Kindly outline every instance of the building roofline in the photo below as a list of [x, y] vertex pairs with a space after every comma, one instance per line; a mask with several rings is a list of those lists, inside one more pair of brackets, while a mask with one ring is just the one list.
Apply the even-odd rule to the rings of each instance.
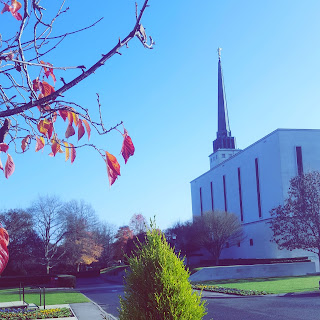
[[[282, 131], [316, 131], [320, 132], [320, 129], [293, 129], [279, 128], [275, 130], [263, 137], [258, 140], [244, 149], [235, 154], [231, 157], [220, 163], [196, 178], [189, 182], [191, 183], [211, 171], [218, 167], [223, 165], [227, 162], [236, 157], [250, 148], [259, 143], [263, 140], [276, 133]], [[209, 156], [210, 157], [212, 154], [209, 155]], [[241, 149], [236, 149], [239, 150]]]

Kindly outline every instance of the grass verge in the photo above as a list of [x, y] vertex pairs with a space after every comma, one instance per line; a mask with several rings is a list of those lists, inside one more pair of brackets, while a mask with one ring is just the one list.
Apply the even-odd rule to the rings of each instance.
[[294, 292], [303, 292], [319, 290], [319, 286], [320, 276], [299, 276], [295, 277], [287, 277], [265, 278], [241, 279], [237, 279], [221, 280], [211, 281], [193, 282], [194, 285], [217, 286], [225, 288], [234, 288], [240, 290], [244, 290], [249, 291], [251, 290], [265, 292], [269, 294], [291, 293]]
[[[89, 302], [90, 300], [82, 294], [74, 290], [70, 289], [70, 290], [66, 289], [62, 290], [54, 290], [46, 289], [45, 299], [46, 305], [68, 304], [73, 303]], [[16, 289], [7, 289], [5, 290], [0, 290], [0, 302], [20, 301], [19, 291]], [[25, 289], [25, 290], [25, 302], [29, 303], [33, 303], [39, 306], [40, 300], [39, 291], [33, 290], [30, 293], [29, 291], [30, 288]], [[43, 294], [42, 296], [42, 305], [43, 303]]]

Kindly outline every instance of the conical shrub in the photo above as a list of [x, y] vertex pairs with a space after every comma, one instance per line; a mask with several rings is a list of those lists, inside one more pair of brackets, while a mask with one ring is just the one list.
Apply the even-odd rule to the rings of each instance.
[[146, 243], [138, 246], [134, 256], [128, 259], [130, 268], [126, 275], [125, 282], [125, 290], [124, 297], [120, 299], [121, 307], [119, 311], [119, 320], [201, 320], [206, 313], [205, 308], [205, 302], [201, 300], [199, 295], [193, 291], [188, 279], [190, 274], [185, 268], [183, 263], [170, 247], [167, 242], [164, 235], [158, 230], [154, 229], [147, 232], [146, 239]]

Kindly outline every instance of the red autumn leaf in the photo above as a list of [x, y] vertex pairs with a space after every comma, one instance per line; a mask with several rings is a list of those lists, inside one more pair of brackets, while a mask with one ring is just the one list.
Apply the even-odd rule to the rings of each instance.
[[35, 151], [37, 152], [43, 148], [45, 146], [45, 142], [43, 137], [36, 137], [36, 147]]
[[35, 78], [37, 79], [33, 80], [33, 89], [36, 93], [39, 89], [40, 91], [40, 87], [41, 81], [40, 83], [39, 78]]
[[86, 122], [88, 121], [84, 119], [82, 120], [86, 128], [88, 136], [88, 140], [90, 140], [91, 129], [88, 122]]
[[80, 119], [79, 118], [78, 127], [78, 141], [82, 138], [85, 133], [85, 130], [82, 124], [82, 120]]
[[71, 136], [73, 136], [75, 134], [75, 130], [72, 125], [72, 124], [69, 123], [69, 124], [65, 133], [65, 137], [68, 138]]
[[69, 111], [68, 112], [67, 116], [68, 118], [69, 124], [72, 124], [73, 122], [73, 113]]
[[9, 254], [7, 246], [9, 242], [9, 238], [8, 234], [5, 229], [1, 228], [0, 230], [4, 230], [7, 236], [0, 236], [0, 275], [1, 275], [5, 268], [8, 262], [9, 258]]
[[0, 170], [3, 170], [3, 166], [0, 158]]
[[125, 129], [124, 128], [124, 132], [123, 136], [124, 138], [122, 146], [121, 153], [125, 161], [126, 164], [127, 162], [129, 157], [133, 155], [134, 155], [135, 149], [135, 148], [132, 142], [131, 138], [128, 134], [127, 130]]
[[70, 143], [69, 146], [70, 144], [70, 157], [71, 163], [73, 163], [76, 157], [76, 149], [75, 149], [73, 144]]
[[0, 152], [7, 152], [7, 151], [9, 147], [6, 143], [0, 143]]
[[118, 176], [120, 176], [120, 166], [115, 156], [114, 156], [106, 151], [106, 159], [107, 169], [110, 186], [114, 183]]
[[44, 62], [45, 61], [40, 61], [41, 64], [44, 64], [48, 66], [48, 67], [43, 66], [45, 67], [43, 67], [45, 75], [48, 78], [51, 74], [51, 78], [52, 77], [54, 82], [56, 82], [56, 78], [53, 72], [52, 64]]
[[4, 174], [5, 172], [5, 177], [8, 179], [13, 173], [15, 169], [15, 166], [12, 158], [8, 153], [7, 155], [7, 160], [5, 165]]
[[17, 12], [21, 7], [22, 6], [21, 3], [15, 0], [11, 0], [11, 6], [10, 6], [7, 4], [6, 3], [1, 13], [1, 14], [5, 12], [11, 12], [11, 13], [15, 19], [20, 20], [22, 20], [22, 18], [21, 14]]
[[[2, 239], [7, 247], [8, 243], [9, 245], [9, 235], [7, 231], [1, 226], [0, 228], [0, 239]], [[1, 225], [1, 222], [0, 224]]]
[[28, 145], [30, 137], [30, 135], [28, 135], [24, 138], [23, 139], [21, 143], [21, 148], [24, 153], [26, 149], [26, 148]]
[[56, 122], [57, 116], [57, 112], [55, 112], [51, 115], [51, 119], [52, 123]]
[[56, 154], [60, 149], [60, 145], [55, 141], [53, 141], [51, 147], [51, 149], [52, 151], [54, 157]]
[[44, 97], [48, 96], [56, 91], [53, 89], [55, 88], [46, 82], [44, 81], [39, 83], [41, 83], [40, 87], [41, 91], [41, 92], [44, 96]]
[[60, 111], [59, 109], [59, 113], [61, 117], [62, 117], [64, 121], [67, 119], [68, 115], [69, 112], [66, 110], [61, 109]]
[[53, 123], [49, 120], [45, 118], [45, 119], [39, 121], [39, 124], [38, 122], [37, 127], [40, 133], [41, 133], [48, 136], [49, 140], [51, 138], [53, 130]]

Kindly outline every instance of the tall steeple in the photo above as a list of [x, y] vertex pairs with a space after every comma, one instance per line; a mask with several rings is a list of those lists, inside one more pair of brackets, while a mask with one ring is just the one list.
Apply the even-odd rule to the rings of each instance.
[[218, 54], [219, 58], [218, 63], [218, 124], [217, 139], [213, 141], [213, 153], [219, 149], [235, 149], [236, 147], [235, 138], [231, 136], [231, 132], [229, 124], [227, 105], [224, 86], [222, 70], [221, 63], [221, 48], [218, 48]]

